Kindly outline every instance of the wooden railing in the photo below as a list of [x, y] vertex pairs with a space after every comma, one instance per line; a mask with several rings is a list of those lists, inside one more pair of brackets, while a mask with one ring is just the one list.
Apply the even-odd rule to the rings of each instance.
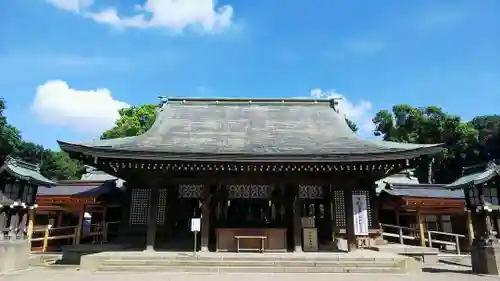
[[[39, 226], [34, 228], [31, 240], [32, 244], [32, 252], [45, 252], [53, 245], [50, 245], [51, 241], [55, 241], [68, 240], [61, 244], [64, 245], [78, 244], [81, 242], [76, 240], [78, 227], [76, 226], [53, 227], [46, 225], [48, 226]], [[79, 239], [92, 239], [92, 243], [106, 243], [108, 240], [108, 234], [118, 234], [118, 229], [114, 227], [121, 222], [117, 221], [115, 222], [111, 222], [91, 224], [88, 232], [83, 231]]]
[[[436, 244], [446, 246], [454, 246], [457, 254], [461, 254], [460, 243], [460, 239], [465, 239], [467, 236], [459, 234], [445, 232], [425, 230], [426, 236], [425, 238], [426, 246], [431, 247]], [[420, 233], [419, 229], [411, 228], [402, 226], [386, 224], [381, 224], [383, 230], [382, 235], [385, 237], [399, 238], [399, 244], [405, 244], [405, 240], [414, 240], [420, 241]], [[396, 230], [397, 233], [392, 233], [387, 231], [386, 229]]]
[[[430, 248], [434, 245], [432, 244], [437, 244], [447, 246], [454, 246], [456, 250], [457, 254], [461, 254], [460, 245], [460, 239], [466, 239], [465, 235], [451, 233], [436, 231], [426, 231], [427, 235], [426, 243], [427, 242]], [[447, 238], [449, 237], [453, 238], [453, 241], [447, 241], [446, 238]], [[433, 239], [433, 235], [434, 237], [436, 239]]]
[[[46, 252], [49, 247], [49, 242], [52, 241], [63, 240], [63, 239], [67, 240], [67, 244], [72, 244], [76, 236], [77, 226], [53, 227], [49, 225], [46, 226], [34, 227], [31, 240], [32, 246], [32, 251], [37, 252]], [[42, 242], [40, 247], [35, 245], [39, 245], [41, 244], [36, 242]]]

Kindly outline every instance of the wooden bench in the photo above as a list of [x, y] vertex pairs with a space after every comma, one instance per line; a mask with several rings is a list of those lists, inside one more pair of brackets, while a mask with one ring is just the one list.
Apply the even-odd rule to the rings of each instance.
[[[236, 248], [237, 252], [240, 252], [240, 250], [248, 251], [257, 250], [261, 253], [263, 253], [265, 249], [265, 241], [267, 238], [267, 236], [257, 235], [235, 235], [234, 238], [236, 241]], [[243, 240], [241, 239], [248, 240], [260, 240], [260, 247], [258, 248], [241, 248], [240, 245], [240, 240]]]

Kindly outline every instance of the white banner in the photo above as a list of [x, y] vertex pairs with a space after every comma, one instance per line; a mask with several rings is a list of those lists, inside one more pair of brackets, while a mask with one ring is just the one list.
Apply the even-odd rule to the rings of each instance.
[[367, 203], [367, 199], [365, 195], [352, 195], [353, 212], [354, 222], [354, 229], [355, 235], [359, 236], [364, 235], [369, 235], [368, 216]]

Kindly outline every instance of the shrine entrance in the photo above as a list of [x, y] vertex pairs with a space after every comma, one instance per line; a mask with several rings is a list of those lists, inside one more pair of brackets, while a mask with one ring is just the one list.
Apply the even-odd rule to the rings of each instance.
[[[302, 225], [301, 226], [302, 229], [309, 229], [308, 231], [316, 232], [318, 244], [321, 245], [332, 241], [333, 237], [333, 231], [331, 223], [332, 221], [332, 201], [328, 199], [330, 197], [329, 186], [313, 185], [299, 185], [299, 194], [301, 210]], [[305, 244], [303, 248], [307, 248]]]
[[[265, 244], [272, 248], [275, 242], [280, 251], [284, 251], [292, 249], [293, 245], [293, 232], [292, 201], [287, 199], [288, 192], [284, 185], [262, 184], [220, 184], [215, 195], [216, 201], [213, 207], [213, 224], [211, 224], [211, 232], [215, 239], [212, 240], [215, 245], [215, 250], [222, 251], [232, 251], [234, 237], [241, 236], [266, 236]], [[256, 247], [258, 240], [241, 242]]]
[[[169, 225], [171, 228], [168, 246], [169, 250], [192, 250], [194, 241], [193, 232], [191, 232], [191, 218], [200, 218], [201, 214], [201, 201], [203, 185], [191, 184], [180, 184], [177, 188], [177, 198], [172, 199], [178, 201], [168, 210], [171, 212], [169, 218], [173, 220]], [[200, 233], [198, 233], [197, 241], [200, 241]]]

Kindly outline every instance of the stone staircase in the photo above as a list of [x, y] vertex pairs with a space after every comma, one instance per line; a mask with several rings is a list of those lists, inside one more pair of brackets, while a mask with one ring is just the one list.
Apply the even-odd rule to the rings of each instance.
[[180, 256], [143, 255], [139, 254], [113, 255], [105, 258], [101, 257], [100, 262], [93, 262], [94, 266], [89, 268], [88, 255], [83, 262], [88, 264], [80, 268], [100, 272], [155, 272], [212, 273], [369, 273], [402, 274], [415, 269], [417, 262], [411, 259], [398, 256], [384, 257], [350, 257], [346, 255], [338, 255], [333, 253], [322, 255], [310, 255], [305, 254], [299, 255], [289, 253], [282, 255], [252, 254], [238, 254], [219, 256], [215, 253], [209, 256], [193, 256], [188, 254]]

